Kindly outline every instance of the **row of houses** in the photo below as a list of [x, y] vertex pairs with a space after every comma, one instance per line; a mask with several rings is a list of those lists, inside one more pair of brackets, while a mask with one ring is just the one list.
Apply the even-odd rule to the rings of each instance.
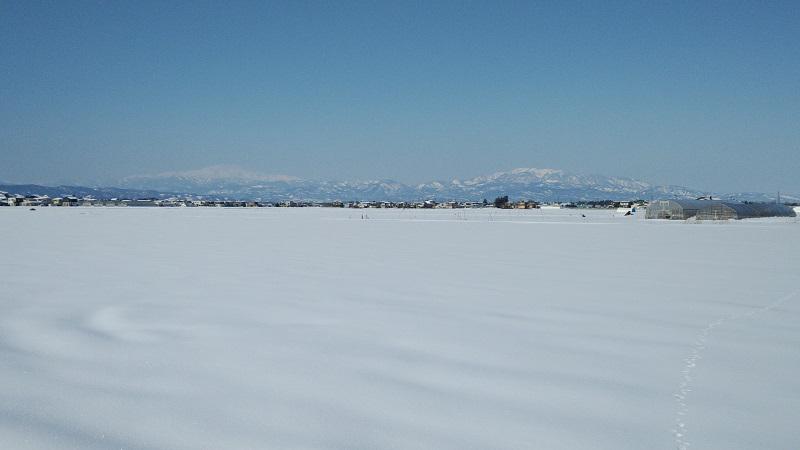
[[37, 207], [60, 206], [70, 207], [75, 206], [143, 207], [328, 207], [351, 208], [472, 208], [486, 206], [480, 202], [437, 202], [433, 201], [405, 202], [372, 201], [368, 202], [344, 202], [340, 201], [326, 202], [301, 201], [263, 202], [262, 201], [183, 199], [178, 198], [158, 199], [153, 198], [147, 199], [97, 199], [90, 197], [79, 198], [75, 196], [69, 196], [53, 198], [43, 195], [18, 195], [0, 192], [0, 206], [18, 206]]
[[[396, 208], [429, 209], [454, 209], [495, 207], [495, 204], [489, 202], [455, 201], [441, 201], [425, 200], [427, 201], [407, 202], [375, 201], [343, 202], [339, 201], [331, 202], [315, 202], [287, 201], [264, 205], [265, 206], [288, 207], [332, 207], [365, 209], [366, 208]], [[646, 202], [634, 201], [614, 201], [592, 202], [596, 204], [567, 202], [559, 203], [543, 203], [527, 200], [514, 201], [498, 206], [502, 209], [538, 209], [542, 208], [553, 209], [588, 208], [605, 208], [609, 209], [620, 208], [629, 208], [637, 206], [646, 206]]]
[[543, 204], [533, 201], [506, 202], [499, 205], [485, 201], [481, 202], [453, 201], [439, 202], [431, 200], [411, 202], [370, 201], [346, 202], [338, 201], [328, 202], [298, 201], [266, 202], [257, 201], [190, 199], [173, 198], [163, 199], [96, 199], [89, 197], [68, 196], [51, 198], [45, 195], [18, 195], [0, 191], [0, 206], [43, 207], [66, 207], [89, 206], [124, 207], [302, 207], [371, 208], [451, 209], [497, 207], [505, 209], [560, 209], [573, 208], [590, 209], [597, 208], [635, 211], [639, 208], [647, 210], [646, 217], [664, 219], [721, 219], [759, 217], [794, 217], [798, 212], [790, 206], [767, 203], [746, 203], [726, 202], [715, 200], [662, 200], [651, 202], [652, 208], [648, 208], [648, 203], [641, 200], [629, 201], [596, 201], [572, 203], [557, 203]]
[[57, 207], [96, 206], [121, 207], [250, 207], [273, 206], [273, 204], [264, 204], [260, 202], [250, 201], [216, 200], [165, 199], [108, 199], [80, 198], [72, 196], [51, 198], [47, 196], [38, 196], [30, 195], [26, 196], [16, 195], [10, 195], [0, 191], [0, 206]]
[[25, 196], [9, 194], [4, 192], [0, 192], [0, 206], [28, 206], [32, 207], [39, 206], [80, 206], [85, 200], [72, 196], [55, 198], [51, 198], [47, 196], [39, 196], [29, 195]]
[[[147, 199], [97, 199], [90, 197], [65, 196], [52, 198], [45, 195], [17, 195], [0, 191], [0, 206], [24, 206], [31, 207], [64, 206], [68, 207], [77, 206], [140, 207], [307, 207], [366, 208], [456, 209], [494, 207], [495, 205], [486, 201], [436, 201], [430, 200], [410, 202], [378, 201], [358, 201], [346, 202], [340, 201], [324, 202], [291, 200], [275, 202], [232, 200], [172, 198], [162, 199], [151, 198]], [[502, 207], [506, 209], [572, 208], [581, 207], [599, 207], [610, 208], [627, 207], [636, 203], [631, 201], [622, 201], [590, 202], [593, 204], [560, 203], [542, 204], [535, 201], [522, 200], [506, 203]]]

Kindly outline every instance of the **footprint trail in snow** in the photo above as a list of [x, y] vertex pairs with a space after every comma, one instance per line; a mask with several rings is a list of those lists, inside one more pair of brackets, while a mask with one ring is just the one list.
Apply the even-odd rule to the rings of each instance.
[[699, 334], [688, 357], [684, 361], [685, 365], [682, 371], [682, 378], [674, 397], [678, 405], [673, 432], [676, 445], [678, 450], [688, 450], [690, 443], [687, 438], [687, 428], [685, 418], [688, 413], [687, 397], [692, 390], [692, 374], [702, 356], [704, 350], [709, 337], [714, 329], [721, 326], [727, 322], [750, 317], [760, 313], [769, 311], [781, 305], [798, 294], [800, 289], [780, 298], [772, 303], [762, 307], [752, 308], [743, 312], [723, 316], [708, 324]]

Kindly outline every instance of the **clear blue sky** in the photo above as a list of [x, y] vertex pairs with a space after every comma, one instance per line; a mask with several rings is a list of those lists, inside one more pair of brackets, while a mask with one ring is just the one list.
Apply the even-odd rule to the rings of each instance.
[[125, 175], [233, 164], [261, 172], [290, 174], [309, 178], [391, 178], [407, 182], [472, 176], [514, 167], [553, 167], [585, 172], [627, 176], [712, 190], [800, 191], [800, 1], [575, 2], [409, 2], [405, 1], [349, 2], [242, 2], [4, 1], [0, 7], [0, 180], [19, 182], [97, 182], [107, 184]]

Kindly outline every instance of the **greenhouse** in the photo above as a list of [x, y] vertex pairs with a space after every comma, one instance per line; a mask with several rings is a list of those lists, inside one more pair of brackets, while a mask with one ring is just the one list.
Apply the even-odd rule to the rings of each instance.
[[659, 200], [653, 201], [647, 206], [646, 219], [660, 219], [683, 220], [694, 218], [698, 220], [718, 220], [773, 217], [795, 217], [796, 213], [792, 208], [785, 205], [774, 203], [743, 203], [714, 200]]

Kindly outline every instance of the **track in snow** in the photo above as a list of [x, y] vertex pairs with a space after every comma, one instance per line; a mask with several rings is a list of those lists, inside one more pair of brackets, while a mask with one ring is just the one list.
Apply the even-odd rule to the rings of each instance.
[[781, 305], [799, 293], [799, 289], [763, 307], [754, 308], [735, 314], [729, 314], [715, 320], [702, 329], [697, 338], [688, 357], [684, 361], [685, 365], [682, 371], [682, 379], [674, 396], [678, 404], [675, 421], [675, 428], [672, 430], [676, 445], [678, 450], [687, 450], [691, 444], [686, 438], [687, 430], [685, 420], [688, 410], [687, 397], [691, 391], [692, 373], [702, 356], [703, 351], [706, 347], [706, 343], [713, 330], [728, 322], [753, 316], [757, 314], [769, 311]]

